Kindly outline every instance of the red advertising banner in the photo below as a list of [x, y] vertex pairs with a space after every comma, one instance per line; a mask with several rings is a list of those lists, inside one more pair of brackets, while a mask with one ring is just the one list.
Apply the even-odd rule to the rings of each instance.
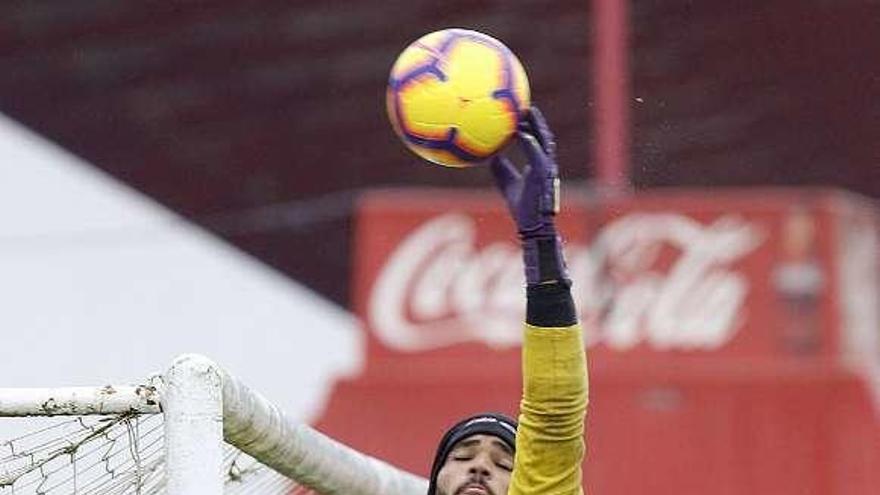
[[[834, 355], [838, 350], [833, 271], [835, 243], [832, 222], [835, 195], [775, 190], [745, 190], [726, 192], [671, 191], [596, 201], [569, 192], [558, 224], [567, 241], [566, 249], [576, 302], [593, 358], [620, 355], [762, 358], [769, 357]], [[524, 309], [522, 265], [513, 225], [493, 191], [455, 192], [427, 191], [373, 193], [362, 200], [358, 217], [355, 299], [357, 310], [368, 326], [370, 352], [374, 357], [431, 352], [457, 354], [487, 347], [502, 350], [518, 345]]]
[[[585, 493], [805, 493], [867, 495], [880, 483], [880, 432], [876, 422], [880, 392], [880, 240], [876, 205], [836, 190], [745, 189], [741, 190], [674, 190], [614, 198], [593, 198], [574, 190], [566, 191], [559, 226], [567, 241], [566, 251], [588, 351], [591, 400], [587, 417], [588, 456], [584, 466]], [[426, 476], [439, 435], [455, 420], [482, 410], [516, 414], [520, 392], [520, 337], [525, 304], [521, 257], [513, 225], [494, 191], [417, 190], [373, 192], [361, 200], [357, 221], [354, 301], [367, 335], [364, 373], [336, 383], [318, 426], [340, 440], [404, 468]]]

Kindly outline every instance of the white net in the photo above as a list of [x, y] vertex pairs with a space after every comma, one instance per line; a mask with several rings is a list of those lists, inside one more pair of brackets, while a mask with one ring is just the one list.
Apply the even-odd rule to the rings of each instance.
[[224, 459], [224, 495], [269, 494], [278, 494], [303, 495], [307, 494], [318, 495], [315, 491], [300, 485], [293, 480], [278, 473], [236, 448], [227, 444]]
[[[56, 388], [52, 389], [0, 389], [0, 495], [50, 494], [132, 494], [211, 495], [225, 494], [424, 495], [428, 481], [344, 445], [304, 425], [291, 422], [280, 409], [201, 355], [181, 355], [166, 372], [151, 379], [149, 385]], [[24, 423], [26, 428], [9, 428], [12, 422]]]
[[[0, 495], [78, 494], [87, 495], [112, 494], [160, 494], [165, 492], [163, 418], [162, 414], [121, 414], [113, 416], [87, 416], [56, 418], [3, 418], [8, 430], [23, 429], [9, 423], [25, 423], [30, 430], [0, 441]], [[235, 447], [227, 444], [224, 450], [224, 494], [297, 494], [316, 493], [275, 472]]]

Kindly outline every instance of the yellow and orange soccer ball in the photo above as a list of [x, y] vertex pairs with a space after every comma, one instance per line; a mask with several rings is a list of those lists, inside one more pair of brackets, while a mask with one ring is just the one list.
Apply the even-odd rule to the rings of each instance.
[[392, 67], [386, 94], [387, 111], [395, 131], [407, 147], [421, 157], [438, 164], [450, 167], [465, 167], [481, 162], [503, 148], [514, 134], [518, 119], [530, 105], [529, 84], [525, 70], [515, 55], [501, 42], [485, 34], [466, 29], [445, 29], [422, 36], [403, 50]]

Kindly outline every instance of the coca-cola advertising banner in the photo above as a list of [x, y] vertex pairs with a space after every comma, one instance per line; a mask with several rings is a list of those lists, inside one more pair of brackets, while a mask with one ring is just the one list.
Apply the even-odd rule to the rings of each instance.
[[[826, 356], [838, 350], [834, 297], [834, 194], [825, 192], [759, 189], [730, 191], [679, 190], [593, 200], [580, 190], [565, 190], [558, 225], [566, 241], [565, 251], [573, 283], [573, 292], [592, 359], [619, 356], [700, 356], [725, 357]], [[489, 355], [487, 347], [503, 353], [519, 346], [525, 303], [521, 256], [513, 225], [499, 196], [489, 189], [476, 191], [426, 190], [373, 192], [361, 198], [357, 219], [355, 274], [355, 305], [367, 328], [369, 351], [372, 358], [405, 354]]]

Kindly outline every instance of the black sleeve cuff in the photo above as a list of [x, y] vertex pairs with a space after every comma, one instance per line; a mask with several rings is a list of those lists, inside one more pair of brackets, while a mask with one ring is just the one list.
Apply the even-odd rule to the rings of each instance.
[[559, 283], [532, 285], [527, 286], [527, 301], [526, 322], [531, 325], [545, 327], [561, 327], [574, 325], [577, 321], [577, 315], [570, 289], [570, 283], [562, 279]]

